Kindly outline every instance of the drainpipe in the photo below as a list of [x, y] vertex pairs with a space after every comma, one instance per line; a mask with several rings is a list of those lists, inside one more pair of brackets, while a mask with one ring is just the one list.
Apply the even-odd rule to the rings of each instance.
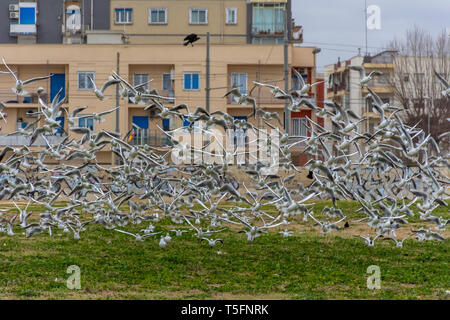
[[94, 14], [93, 10], [94, 2], [95, 1], [91, 0], [91, 9], [90, 7], [91, 11], [90, 24], [90, 29], [93, 30], [93, 20], [94, 22], [93, 18]]

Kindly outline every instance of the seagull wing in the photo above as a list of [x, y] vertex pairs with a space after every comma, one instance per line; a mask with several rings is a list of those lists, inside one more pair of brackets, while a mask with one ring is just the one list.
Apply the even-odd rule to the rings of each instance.
[[82, 111], [86, 109], [88, 107], [86, 106], [81, 106], [83, 107], [76, 108], [72, 113], [72, 117], [76, 117], [77, 114]]
[[53, 75], [48, 75], [50, 76], [37, 77], [33, 78], [23, 81], [23, 85], [24, 85], [34, 82], [44, 80], [49, 78]]
[[351, 71], [352, 70], [355, 70], [360, 72], [360, 79], [362, 79], [366, 76], [366, 72], [364, 67], [362, 66], [350, 66]]
[[300, 88], [303, 88], [306, 84], [303, 77], [295, 68], [291, 68], [294, 73], [296, 76], [299, 82], [300, 86]]
[[233, 95], [239, 97], [241, 97], [242, 96], [240, 92], [237, 87], [233, 87], [232, 89], [225, 93], [226, 94], [222, 97], [224, 98], [232, 94]]
[[117, 107], [115, 108], [114, 108], [110, 110], [105, 111], [98, 114], [98, 116], [103, 116], [111, 113], [115, 111], [121, 107]]
[[3, 58], [2, 57], [2, 61], [5, 66], [17, 82], [18, 80], [18, 79], [14, 72], [12, 71], [6, 63], [5, 59]]
[[120, 83], [120, 80], [118, 79], [113, 78], [111, 79], [110, 79], [104, 83], [100, 91], [101, 91], [102, 95], [104, 92], [109, 86], [114, 85]]

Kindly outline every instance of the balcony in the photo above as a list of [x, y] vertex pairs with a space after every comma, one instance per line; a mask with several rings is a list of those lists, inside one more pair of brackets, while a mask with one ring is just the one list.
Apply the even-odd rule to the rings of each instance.
[[[10, 90], [0, 90], [0, 100], [4, 102], [6, 104], [10, 107], [34, 107], [30, 105], [33, 104], [38, 104], [38, 94], [34, 92], [30, 92], [26, 95], [24, 96], [20, 96], [15, 94]], [[42, 93], [41, 95], [41, 99], [46, 103], [48, 103], [48, 94], [46, 93]]]
[[34, 24], [11, 24], [10, 27], [10, 34], [11, 36], [26, 35], [36, 35], [37, 31], [36, 25]]
[[135, 129], [133, 138], [130, 142], [131, 145], [148, 145], [156, 147], [163, 147], [168, 145], [172, 145], [171, 140], [167, 136], [162, 134], [159, 130], [141, 129]]
[[[14, 135], [8, 136], [4, 135], [0, 135], [0, 146], [22, 146], [27, 145], [28, 147], [31, 138], [30, 137], [26, 137], [22, 135]], [[45, 137], [51, 145], [56, 145], [61, 143], [65, 137], [66, 136], [62, 136], [50, 135], [49, 136], [45, 136]], [[45, 146], [46, 142], [42, 139], [39, 141], [39, 137], [33, 144], [32, 146], [39, 146], [40, 142], [40, 146]]]

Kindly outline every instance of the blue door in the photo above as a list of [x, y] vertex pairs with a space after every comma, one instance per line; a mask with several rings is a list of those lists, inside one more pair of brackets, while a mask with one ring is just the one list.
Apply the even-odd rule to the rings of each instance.
[[149, 117], [147, 116], [133, 116], [132, 119], [133, 124], [134, 124], [140, 128], [143, 129], [148, 129], [149, 127]]
[[50, 79], [50, 96], [51, 102], [61, 88], [63, 89], [61, 94], [60, 96], [60, 100], [64, 98], [65, 96], [65, 74], [53, 74]]
[[133, 127], [133, 131], [134, 135], [132, 137], [133, 143], [141, 145], [145, 144], [149, 144], [149, 117], [147, 116], [134, 116], [132, 117]]
[[170, 119], [163, 119], [162, 122], [162, 126], [164, 131], [170, 131]]

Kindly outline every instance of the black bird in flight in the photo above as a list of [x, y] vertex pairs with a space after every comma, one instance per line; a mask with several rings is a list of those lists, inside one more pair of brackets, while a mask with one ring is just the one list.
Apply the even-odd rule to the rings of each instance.
[[191, 34], [190, 34], [184, 38], [184, 46], [188, 46], [186, 45], [191, 44], [193, 47], [193, 43], [199, 40], [201, 38], [197, 36], [198, 35], [193, 33]]

